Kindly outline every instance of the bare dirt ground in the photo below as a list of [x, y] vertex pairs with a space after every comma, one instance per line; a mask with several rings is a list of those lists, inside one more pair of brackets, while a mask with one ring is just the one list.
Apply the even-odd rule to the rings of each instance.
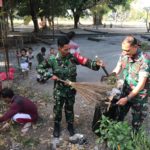
[[[53, 130], [53, 103], [52, 90], [50, 89], [46, 90], [45, 86], [52, 83], [50, 80], [49, 83], [39, 85], [36, 81], [31, 84], [31, 80], [29, 78], [31, 77], [25, 77], [24, 81], [22, 81], [22, 77], [19, 76], [14, 80], [13, 85], [8, 85], [13, 87], [14, 90], [21, 95], [28, 97], [34, 101], [37, 104], [39, 112], [39, 116], [40, 116], [38, 121], [37, 124], [33, 125], [31, 129], [29, 131], [25, 136], [22, 136], [20, 131], [21, 127], [13, 123], [11, 127], [6, 131], [1, 133], [0, 138], [0, 150], [11, 150], [9, 149], [16, 150], [42, 150], [40, 149], [46, 150], [50, 149], [50, 146], [53, 138], [52, 134]], [[96, 136], [94, 134], [91, 129], [92, 119], [94, 107], [94, 102], [93, 104], [86, 102], [83, 100], [78, 96], [76, 97], [75, 112], [75, 129], [77, 133], [81, 133], [85, 135], [86, 136], [88, 140], [88, 144], [84, 145], [76, 145], [70, 144], [69, 140], [69, 136], [68, 132], [66, 128], [67, 124], [66, 124], [64, 115], [63, 113], [63, 118], [61, 128], [62, 128], [60, 140], [61, 141], [58, 150], [74, 150], [79, 149], [86, 150], [90, 150], [94, 149]], [[3, 107], [3, 111], [6, 110], [6, 107]]]

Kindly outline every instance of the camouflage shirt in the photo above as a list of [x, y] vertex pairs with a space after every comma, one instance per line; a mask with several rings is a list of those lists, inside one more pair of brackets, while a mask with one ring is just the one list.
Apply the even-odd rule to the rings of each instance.
[[[150, 56], [147, 54], [139, 50], [138, 50], [135, 56], [131, 58], [126, 55], [124, 55], [122, 54], [120, 58], [118, 63], [121, 65], [122, 71], [122, 75], [125, 80], [132, 90], [136, 85], [137, 87], [138, 82], [140, 81], [140, 77], [148, 77], [149, 79], [150, 71]], [[142, 94], [147, 93], [148, 91], [149, 82], [148, 79], [144, 89], [139, 92]]]
[[[50, 56], [48, 60], [39, 65], [38, 64], [37, 71], [38, 73], [43, 75], [46, 76], [48, 77], [46, 78], [50, 78], [54, 75], [55, 75], [59, 78], [63, 80], [67, 80], [67, 79], [74, 82], [76, 81], [77, 71], [77, 67], [75, 66], [80, 65], [80, 64], [78, 60], [74, 55], [70, 54], [64, 57], [63, 58], [59, 52], [57, 55], [58, 56]], [[82, 66], [85, 66], [93, 70], [99, 70], [99, 66], [96, 65], [96, 61], [95, 60], [93, 61], [89, 59], [88, 59], [86, 63]], [[59, 85], [59, 89], [61, 87], [66, 87], [67, 89], [67, 86], [63, 84], [58, 81], [56, 81], [56, 85]], [[52, 72], [48, 71], [48, 68], [52, 68]]]

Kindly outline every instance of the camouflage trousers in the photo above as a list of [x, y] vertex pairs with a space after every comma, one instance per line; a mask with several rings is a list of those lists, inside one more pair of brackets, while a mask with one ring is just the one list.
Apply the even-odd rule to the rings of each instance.
[[130, 109], [131, 107], [132, 111], [132, 123], [133, 129], [138, 130], [141, 126], [143, 122], [147, 115], [148, 111], [148, 97], [144, 97], [137, 95], [139, 96], [137, 96], [134, 98], [124, 106], [120, 106], [119, 109], [119, 121], [123, 121], [125, 117]]
[[62, 112], [63, 106], [64, 106], [66, 121], [66, 122], [71, 123], [75, 122], [74, 121], [74, 109], [75, 97], [75, 93], [69, 93], [63, 94], [65, 93], [61, 94], [62, 93], [58, 90], [55, 90], [54, 93], [54, 98], [55, 102], [53, 110], [54, 114], [54, 121], [59, 123], [60, 121], [61, 123], [62, 117]]

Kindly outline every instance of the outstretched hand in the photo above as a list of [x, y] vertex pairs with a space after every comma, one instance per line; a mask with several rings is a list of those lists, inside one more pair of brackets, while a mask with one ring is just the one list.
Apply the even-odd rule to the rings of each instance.
[[71, 81], [67, 79], [68, 80], [63, 80], [58, 77], [54, 75], [50, 78], [53, 80], [56, 80], [63, 83], [65, 85], [71, 86], [72, 82]]
[[55, 80], [59, 80], [60, 79], [56, 76], [54, 75], [49, 79]]
[[0, 129], [0, 131], [7, 131], [5, 130], [9, 129], [10, 125], [10, 123], [6, 122], [5, 125], [4, 123]]
[[104, 67], [105, 65], [103, 61], [101, 60], [97, 60], [96, 63], [98, 66]]

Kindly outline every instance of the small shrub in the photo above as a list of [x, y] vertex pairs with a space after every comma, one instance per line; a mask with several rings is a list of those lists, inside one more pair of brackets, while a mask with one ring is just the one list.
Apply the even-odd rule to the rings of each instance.
[[102, 115], [102, 119], [99, 121], [101, 122], [100, 125], [99, 129], [98, 129], [94, 132], [100, 133], [101, 136], [97, 139], [98, 144], [99, 143], [103, 143], [105, 140], [107, 143], [107, 147], [113, 150], [120, 150], [118, 149], [125, 150], [134, 150], [132, 149], [141, 150], [149, 150], [150, 148], [150, 141], [147, 136], [145, 132], [142, 130], [135, 134], [132, 129], [128, 124], [127, 122], [118, 122], [109, 120], [107, 117], [103, 116]]
[[142, 42], [141, 45], [141, 49], [144, 50], [150, 50], [150, 45], [146, 42]]

